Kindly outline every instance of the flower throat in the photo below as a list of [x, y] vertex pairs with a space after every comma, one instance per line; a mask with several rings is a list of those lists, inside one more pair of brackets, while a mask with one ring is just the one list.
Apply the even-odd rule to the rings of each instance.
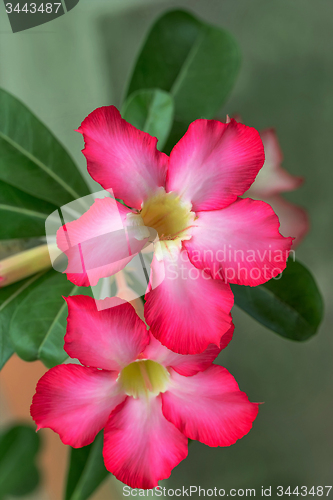
[[156, 396], [161, 393], [165, 392], [166, 390], [169, 379], [169, 374], [166, 368], [154, 361], [150, 360], [138, 360], [126, 366], [120, 373], [119, 382], [128, 396], [131, 396], [137, 398], [144, 395], [148, 395], [150, 393]]
[[158, 194], [145, 201], [140, 214], [146, 226], [154, 228], [157, 232], [160, 240], [172, 240], [177, 238], [186, 239], [186, 231], [191, 225], [194, 219], [195, 215], [191, 210], [191, 205], [183, 202], [180, 199], [174, 192], [166, 193], [164, 189], [161, 189]]

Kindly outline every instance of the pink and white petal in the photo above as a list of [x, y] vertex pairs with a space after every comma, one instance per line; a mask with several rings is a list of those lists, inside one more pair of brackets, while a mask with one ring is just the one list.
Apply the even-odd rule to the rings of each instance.
[[123, 200], [127, 205], [141, 210], [142, 202], [154, 193], [158, 187], [164, 187], [168, 162], [168, 156], [156, 149], [157, 139], [137, 129], [122, 118], [118, 110], [113, 106], [99, 108], [92, 112], [83, 122], [78, 130], [84, 137], [85, 145], [83, 152], [87, 160], [88, 171], [92, 178], [106, 189], [112, 189], [115, 197]]
[[138, 252], [142, 250], [148, 240], [149, 232], [144, 239], [136, 228], [129, 226], [126, 217], [132, 212], [114, 199], [108, 198], [95, 200], [92, 206], [78, 219], [67, 223], [57, 231], [57, 246], [68, 256], [68, 265], [66, 271], [68, 279], [79, 286], [95, 286], [100, 278], [111, 276], [125, 267]]
[[132, 213], [130, 209], [118, 202], [114, 198], [107, 197], [100, 199], [96, 199], [89, 209], [78, 219], [67, 223], [58, 230], [57, 235], [57, 244], [61, 251], [65, 251], [69, 248], [94, 238], [98, 236], [106, 234], [111, 231], [115, 231], [123, 229], [126, 223], [126, 218], [128, 214]]
[[277, 216], [269, 205], [261, 201], [255, 201], [249, 198], [243, 199], [239, 198], [236, 202], [224, 209], [215, 211], [197, 213], [198, 218], [195, 222], [195, 226], [190, 229], [192, 238], [184, 243], [192, 263], [200, 269], [206, 269], [213, 278], [220, 279], [226, 282], [252, 286], [256, 286], [264, 283], [281, 273], [285, 268], [292, 242], [292, 238], [285, 238], [279, 232], [279, 221]]
[[162, 415], [161, 396], [146, 399], [135, 399], [130, 397], [113, 411], [105, 428], [103, 456], [106, 467], [116, 478], [133, 488], [151, 489], [157, 486], [159, 481], [169, 477], [173, 468], [186, 458], [188, 451], [187, 440], [183, 434]]
[[149, 335], [146, 326], [136, 313], [133, 306], [119, 298], [106, 299], [108, 308], [97, 309], [94, 299], [88, 296], [77, 296], [69, 296], [65, 299], [68, 305], [68, 315], [64, 349], [70, 357], [78, 359], [83, 365], [110, 370], [120, 371], [125, 366], [134, 361], [145, 348], [149, 341]]
[[164, 416], [179, 429], [184, 435], [193, 440], [197, 440], [210, 446], [230, 446], [249, 432], [258, 412], [258, 404], [250, 403], [245, 393], [241, 392], [233, 376], [223, 367], [216, 365], [212, 365], [205, 371], [190, 377], [184, 377], [173, 371], [171, 375], [169, 390], [162, 395], [162, 408]]
[[304, 178], [291, 175], [291, 174], [280, 166], [283, 159], [283, 155], [274, 129], [265, 129], [260, 134], [264, 146], [265, 154], [265, 162], [262, 168], [259, 172], [254, 182], [250, 188], [246, 193], [246, 197], [252, 197], [262, 199], [278, 193], [295, 190], [302, 184]]
[[171, 368], [181, 375], [186, 376], [191, 376], [208, 368], [219, 354], [228, 344], [232, 338], [234, 329], [234, 325], [232, 324], [228, 331], [222, 336], [220, 346], [214, 344], [210, 344], [205, 351], [199, 354], [187, 355], [178, 354], [170, 350], [164, 346], [152, 335], [150, 337], [150, 342], [141, 356], [145, 359], [150, 359], [157, 362], [166, 367]]
[[310, 221], [307, 212], [303, 208], [288, 201], [281, 196], [276, 195], [264, 200], [270, 204], [280, 220], [280, 231], [283, 236], [289, 236], [294, 238], [292, 246], [294, 250], [301, 242], [310, 229]]
[[265, 161], [271, 166], [278, 166], [282, 163], [283, 159], [283, 155], [278, 139], [276, 132], [274, 128], [268, 128], [260, 131], [260, 135], [264, 146], [265, 154]]
[[192, 123], [183, 137], [176, 145], [171, 152], [166, 187], [167, 191], [175, 191], [182, 197], [184, 201], [191, 202], [194, 211], [211, 210], [220, 209], [229, 205], [247, 190], [253, 182], [264, 162], [264, 149], [258, 132], [253, 127], [248, 127], [233, 120], [227, 124], [214, 120], [206, 120], [200, 119]]
[[182, 251], [174, 258], [165, 258], [163, 263], [153, 260], [151, 277], [152, 282], [161, 272], [165, 272], [164, 280], [155, 288], [146, 294], [145, 315], [146, 321], [150, 328], [151, 333], [164, 345], [169, 349], [180, 354], [195, 354], [202, 353], [211, 343], [219, 347], [223, 336], [228, 332], [231, 326], [231, 320], [230, 312], [233, 305], [233, 295], [228, 284], [218, 280], [213, 280], [202, 270], [196, 269], [189, 260], [187, 252]]
[[49, 428], [58, 433], [63, 443], [76, 448], [88, 445], [93, 441], [97, 434], [105, 425], [112, 410], [123, 401], [126, 395], [120, 392], [116, 381], [118, 373], [84, 367], [79, 365], [65, 364], [52, 368], [42, 376], [37, 385], [31, 408], [31, 415], [37, 425], [38, 429]]
[[[83, 272], [78, 273], [74, 272], [69, 272], [67, 267], [66, 275], [67, 273], [67, 279], [77, 286], [95, 286], [101, 278], [106, 278], [112, 276], [125, 268], [128, 263], [132, 260], [133, 255], [126, 258], [118, 260], [108, 265], [102, 265], [98, 266], [98, 262], [100, 262], [100, 258], [110, 260], [116, 257], [114, 252], [109, 254], [100, 247], [102, 255], [93, 252], [85, 253], [87, 257], [83, 257], [81, 245], [79, 245], [74, 249], [69, 251], [67, 255], [72, 266], [78, 267], [80, 261]], [[85, 264], [88, 259], [92, 267], [96, 262], [96, 267], [85, 270]], [[93, 250], [93, 245], [89, 245], [89, 250]], [[113, 246], [113, 250], [117, 250], [117, 246]], [[122, 240], [120, 244], [122, 246]]]

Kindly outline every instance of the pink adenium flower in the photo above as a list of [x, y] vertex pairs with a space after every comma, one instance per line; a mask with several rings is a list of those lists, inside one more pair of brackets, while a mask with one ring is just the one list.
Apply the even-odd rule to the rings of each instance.
[[[104, 445], [103, 454], [106, 468], [120, 480], [134, 488], [151, 488], [170, 475], [172, 469], [187, 456], [187, 438], [198, 440], [210, 446], [229, 446], [248, 433], [258, 412], [258, 405], [250, 402], [245, 393], [240, 391], [235, 380], [225, 368], [211, 363], [231, 339], [233, 331], [232, 325], [219, 347], [211, 345], [201, 354], [184, 356], [171, 352], [152, 336], [129, 303], [121, 303], [116, 307], [97, 311], [94, 299], [84, 296], [75, 296], [66, 298], [69, 310], [65, 349], [70, 357], [78, 359], [83, 365], [63, 364], [50, 369], [38, 382], [31, 408], [31, 415], [39, 428], [49, 428], [58, 433], [64, 443], [76, 448], [91, 444], [98, 432], [104, 428]], [[120, 299], [109, 299], [111, 303]]]
[[[257, 131], [233, 120], [226, 124], [215, 120], [195, 120], [171, 152], [170, 157], [156, 149], [157, 139], [137, 129], [122, 119], [117, 109], [112, 106], [97, 109], [86, 118], [79, 129], [85, 140], [84, 152], [90, 175], [106, 190], [112, 189], [115, 198], [123, 200], [127, 207], [110, 198], [96, 200], [90, 209], [78, 219], [59, 229], [57, 238], [58, 246], [68, 257], [67, 277], [78, 285], [95, 285], [99, 279], [121, 270], [149, 239], [149, 227], [158, 233], [159, 240], [153, 261], [149, 291], [146, 296], [145, 317], [154, 336], [170, 349], [181, 354], [193, 354], [204, 351], [212, 342], [217, 345], [230, 328], [233, 297], [229, 283], [257, 286], [280, 274], [285, 267], [292, 239], [280, 236], [278, 219], [271, 207], [264, 202], [240, 198], [251, 186], [264, 162], [263, 144]], [[121, 237], [121, 231], [124, 227], [142, 231], [131, 242], [134, 246], [130, 254]], [[108, 232], [111, 237], [101, 240], [100, 236]]]
[[256, 199], [260, 199], [270, 204], [279, 218], [280, 224], [280, 232], [285, 236], [291, 236], [294, 238], [292, 246], [295, 249], [300, 243], [309, 230], [309, 219], [307, 213], [303, 208], [288, 201], [280, 195], [281, 193], [296, 190], [303, 182], [303, 178], [292, 175], [281, 167], [283, 156], [275, 130], [270, 128], [260, 132], [265, 152], [265, 163], [249, 190], [244, 195]]

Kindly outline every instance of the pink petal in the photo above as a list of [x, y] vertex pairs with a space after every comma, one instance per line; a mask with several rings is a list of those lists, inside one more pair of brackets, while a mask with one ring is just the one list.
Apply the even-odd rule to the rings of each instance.
[[133, 488], [140, 488], [149, 489], [158, 485], [158, 481], [169, 477], [173, 468], [187, 456], [187, 440], [184, 435], [180, 433], [177, 428], [164, 418], [161, 407], [161, 396], [145, 399], [139, 399], [127, 398], [125, 402], [118, 406], [112, 413], [105, 429], [103, 454], [106, 467], [116, 478]]
[[57, 246], [68, 256], [68, 265], [66, 271], [69, 280], [79, 286], [96, 285], [100, 278], [111, 276], [126, 266], [137, 252], [141, 251], [148, 239], [138, 240], [134, 232], [128, 233], [128, 228], [124, 229], [126, 225], [126, 215], [132, 212], [112, 198], [95, 199], [94, 204], [78, 219], [67, 223], [57, 231]]
[[175, 372], [171, 372], [170, 390], [162, 394], [163, 414], [171, 422], [186, 436], [191, 439], [200, 441], [210, 446], [230, 446], [250, 431], [252, 424], [258, 413], [258, 404], [250, 403], [245, 393], [240, 391], [236, 381], [226, 369], [220, 366], [213, 365], [205, 371], [190, 377], [184, 377]]
[[[145, 316], [147, 323], [151, 327], [151, 332], [160, 342], [171, 350], [180, 354], [196, 354], [201, 353], [211, 344], [216, 344], [219, 348], [222, 335], [228, 334], [231, 324], [230, 312], [233, 305], [233, 295], [228, 285], [219, 280], [213, 280], [203, 271], [196, 269], [191, 263], [188, 258], [187, 252], [182, 251], [175, 260], [164, 258], [165, 277], [163, 281], [146, 295]], [[161, 265], [155, 258], [152, 268], [152, 280], [161, 272]]]
[[90, 444], [98, 433], [105, 425], [112, 410], [124, 400], [125, 394], [120, 393], [116, 383], [118, 374], [77, 365], [66, 364], [57, 366], [49, 370], [38, 382], [31, 407], [31, 415], [39, 428], [49, 428], [58, 433], [63, 443], [78, 448]]
[[283, 155], [274, 129], [265, 129], [260, 134], [264, 146], [265, 154], [265, 162], [263, 166], [251, 187], [246, 193], [246, 197], [252, 197], [262, 199], [278, 193], [295, 190], [302, 184], [303, 178], [292, 175], [280, 166], [283, 159]]
[[284, 238], [279, 232], [279, 219], [269, 205], [261, 201], [255, 201], [248, 199], [239, 199], [224, 210], [197, 213], [198, 218], [191, 230], [192, 238], [184, 243], [192, 263], [197, 267], [210, 273], [213, 278], [219, 278], [226, 282], [235, 283], [243, 285], [256, 286], [262, 284], [281, 273], [286, 268], [286, 262], [291, 246], [292, 238]]
[[113, 106], [97, 108], [82, 123], [78, 130], [84, 136], [85, 146], [83, 152], [87, 160], [89, 174], [97, 182], [102, 185], [104, 189], [112, 189], [116, 198], [122, 199], [128, 206], [140, 209], [142, 202], [155, 192], [158, 187], [164, 186], [168, 162], [168, 156], [156, 149], [157, 139], [152, 137], [148, 134], [139, 130], [121, 118], [119, 111]]
[[231, 326], [227, 333], [222, 336], [221, 342], [219, 347], [214, 344], [210, 344], [205, 351], [199, 354], [191, 355], [184, 355], [175, 353], [164, 346], [155, 338], [151, 335], [149, 344], [141, 356], [145, 359], [150, 359], [159, 363], [168, 368], [172, 368], [181, 375], [186, 376], [191, 376], [208, 368], [219, 354], [228, 344], [232, 338], [234, 329], [234, 325], [232, 323]]
[[176, 191], [184, 200], [192, 203], [194, 211], [218, 209], [225, 207], [234, 201], [248, 189], [254, 180], [264, 162], [264, 149], [258, 132], [254, 129], [238, 123], [233, 119], [227, 124], [212, 120], [204, 120], [200, 119], [192, 123], [184, 136], [176, 145], [170, 154], [170, 164], [166, 183], [167, 191]]
[[125, 366], [135, 360], [140, 353], [144, 350], [149, 341], [149, 335], [145, 325], [135, 312], [134, 308], [129, 303], [123, 302], [120, 298], [107, 299], [109, 308], [97, 309], [94, 298], [86, 296], [72, 296], [66, 298], [68, 306], [68, 322], [64, 348], [70, 357], [79, 359], [82, 364], [102, 369], [119, 371]]
[[297, 247], [301, 242], [310, 229], [310, 224], [307, 212], [303, 208], [291, 203], [278, 194], [264, 200], [270, 204], [278, 216], [280, 223], [280, 231], [285, 237], [290, 236], [294, 238], [292, 246], [293, 249]]

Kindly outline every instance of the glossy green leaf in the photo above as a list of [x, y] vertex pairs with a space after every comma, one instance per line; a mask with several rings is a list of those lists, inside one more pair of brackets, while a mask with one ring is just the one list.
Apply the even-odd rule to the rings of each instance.
[[263, 285], [252, 287], [232, 285], [232, 290], [234, 294], [236, 304], [251, 316], [268, 328], [286, 338], [297, 341], [303, 341], [313, 336], [317, 331], [323, 316], [323, 301], [315, 281], [311, 274], [303, 265], [296, 261], [289, 260], [287, 266], [280, 279], [273, 279]]
[[105, 467], [102, 454], [103, 446], [103, 432], [100, 432], [97, 436], [95, 440], [91, 445], [77, 449], [71, 449], [70, 458], [70, 463], [66, 488], [65, 500], [87, 500], [96, 490], [106, 478], [109, 474]]
[[45, 235], [45, 221], [48, 216], [58, 208], [54, 205], [32, 196], [0, 180], [0, 239], [27, 238]]
[[127, 96], [140, 89], [159, 88], [168, 92], [173, 96], [175, 104], [175, 127], [170, 140], [174, 143], [185, 131], [190, 122], [198, 118], [213, 118], [225, 101], [233, 86], [240, 66], [240, 54], [238, 46], [233, 37], [226, 31], [201, 21], [185, 11], [178, 10], [166, 13], [156, 21], [150, 32], [137, 60], [128, 88]]
[[167, 92], [156, 89], [144, 90], [136, 91], [128, 97], [123, 106], [121, 114], [124, 119], [139, 129], [158, 139], [158, 149], [162, 150], [170, 132], [172, 125], [174, 113], [174, 105], [172, 96]]
[[38, 281], [42, 274], [40, 273], [12, 285], [0, 289], [0, 370], [15, 351], [14, 350], [10, 337], [10, 322], [14, 312], [20, 303], [32, 290]]
[[65, 149], [48, 129], [26, 106], [13, 96], [0, 88], [0, 180], [30, 195], [58, 206], [61, 206], [73, 200], [89, 194], [89, 190], [75, 164]]
[[20, 303], [13, 314], [10, 325], [10, 338], [15, 351], [24, 361], [33, 361], [39, 359], [49, 368], [63, 362], [68, 356], [63, 349], [67, 314], [67, 306], [63, 297], [78, 293], [85, 294], [90, 293], [90, 288], [79, 288], [68, 281], [66, 275], [57, 272], [52, 269], [38, 279], [33, 289]]
[[39, 473], [34, 462], [40, 446], [40, 441], [39, 436], [31, 426], [23, 425], [18, 425], [6, 430], [0, 434], [0, 499], [7, 498], [7, 495], [12, 495], [19, 496], [31, 493], [38, 486], [39, 480]]

